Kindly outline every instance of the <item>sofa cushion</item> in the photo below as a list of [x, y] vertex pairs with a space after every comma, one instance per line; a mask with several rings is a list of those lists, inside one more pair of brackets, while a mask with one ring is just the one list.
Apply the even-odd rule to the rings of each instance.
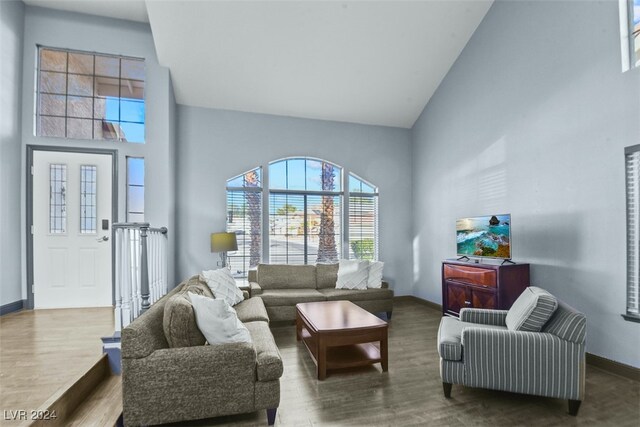
[[339, 261], [339, 266], [336, 285], [336, 289], [359, 289], [363, 290], [367, 288], [369, 262], [364, 260], [351, 260], [343, 259]]
[[378, 261], [371, 261], [369, 264], [368, 277], [367, 284], [367, 288], [381, 288], [382, 286], [384, 262]]
[[556, 298], [544, 289], [532, 286], [525, 289], [521, 295], [516, 300], [506, 315], [505, 322], [508, 330], [521, 331], [539, 332], [557, 309], [558, 304]]
[[255, 322], [249, 322], [245, 323], [246, 328], [249, 330], [256, 353], [256, 368], [258, 381], [270, 381], [279, 379], [283, 373], [283, 362], [277, 346], [267, 323], [259, 321]]
[[288, 290], [282, 289], [271, 289], [267, 290], [264, 290], [260, 296], [266, 306], [294, 306], [299, 303], [323, 301], [326, 301], [326, 297], [321, 293], [314, 289], [292, 289]]
[[122, 358], [136, 359], [145, 357], [159, 349], [164, 349], [169, 347], [163, 327], [164, 311], [166, 303], [170, 298], [176, 294], [181, 292], [185, 282], [182, 282], [157, 301], [144, 313], [127, 326], [122, 329]]
[[318, 289], [331, 288], [335, 289], [337, 280], [338, 269], [339, 265], [337, 262], [333, 264], [316, 264], [317, 286]]
[[237, 313], [238, 317], [242, 322], [246, 322], [259, 321], [269, 322], [269, 319], [264, 303], [260, 297], [252, 297], [241, 302], [234, 307]]
[[313, 265], [291, 265], [269, 264], [259, 264], [258, 269], [258, 276], [259, 284], [263, 290], [270, 289], [316, 289], [316, 267]]
[[[166, 302], [164, 308], [164, 313], [162, 325], [167, 342], [171, 348], [196, 346], [204, 345], [206, 340], [197, 325], [192, 305], [185, 291], [190, 286], [184, 286], [181, 291], [171, 296]], [[191, 291], [197, 293], [195, 286]]]
[[462, 338], [462, 333], [463, 329], [470, 327], [490, 329], [496, 329], [505, 330], [508, 328], [501, 326], [485, 325], [463, 322], [458, 319], [453, 317], [445, 316], [441, 320], [438, 332], [438, 351], [441, 358], [446, 360], [455, 361], [462, 360], [463, 351]]
[[339, 289], [320, 289], [319, 291], [326, 297], [327, 301], [345, 300], [352, 301], [358, 301], [381, 300], [393, 298], [394, 292], [389, 289], [378, 288], [378, 289], [355, 290]]
[[243, 294], [228, 268], [221, 268], [216, 270], [206, 270], [201, 272], [201, 278], [211, 289], [216, 299], [224, 299], [230, 306], [234, 306], [243, 300], [244, 298]]
[[238, 318], [236, 311], [223, 299], [214, 299], [199, 295], [191, 292], [187, 294], [191, 301], [195, 315], [197, 325], [209, 344], [214, 345], [219, 344], [251, 342], [251, 337], [247, 329], [244, 325]]
[[191, 292], [195, 293], [199, 295], [206, 296], [210, 298], [215, 298], [213, 293], [207, 284], [200, 280], [199, 276], [194, 276], [188, 280], [181, 291], [184, 292]]
[[247, 280], [250, 282], [258, 282], [257, 275], [257, 269], [255, 268], [251, 268], [250, 270], [249, 268]]

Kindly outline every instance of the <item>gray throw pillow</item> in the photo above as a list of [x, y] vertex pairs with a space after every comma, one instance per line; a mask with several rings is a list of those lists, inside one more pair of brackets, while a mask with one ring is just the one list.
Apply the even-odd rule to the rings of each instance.
[[[205, 344], [206, 340], [197, 325], [195, 315], [192, 304], [184, 290], [175, 294], [168, 299], [164, 307], [163, 324], [163, 328], [166, 340], [171, 348], [197, 346]], [[195, 291], [192, 286], [191, 292]]]
[[556, 298], [544, 289], [533, 287], [527, 287], [514, 303], [507, 313], [505, 321], [507, 328], [514, 331], [524, 331], [539, 332], [551, 317], [557, 308], [558, 304]]

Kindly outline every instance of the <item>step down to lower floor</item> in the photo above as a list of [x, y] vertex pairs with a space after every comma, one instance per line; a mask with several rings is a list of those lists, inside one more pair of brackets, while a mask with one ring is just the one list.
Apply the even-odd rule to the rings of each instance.
[[92, 367], [78, 379], [62, 387], [39, 408], [39, 413], [51, 415], [50, 419], [37, 420], [32, 423], [31, 427], [42, 426], [52, 427], [57, 426], [115, 426], [122, 412], [122, 399], [121, 376], [112, 375], [106, 355], [102, 355]]
[[119, 417], [122, 413], [122, 389], [121, 376], [111, 375], [102, 381], [80, 406], [76, 409], [68, 420], [67, 426], [115, 426]]

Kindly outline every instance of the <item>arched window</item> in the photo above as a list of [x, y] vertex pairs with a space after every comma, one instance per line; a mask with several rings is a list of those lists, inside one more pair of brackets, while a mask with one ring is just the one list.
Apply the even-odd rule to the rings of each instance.
[[227, 181], [227, 231], [236, 233], [238, 250], [228, 254], [230, 267], [234, 277], [246, 277], [249, 269], [258, 265], [261, 259], [262, 249], [262, 169], [258, 167]]
[[342, 168], [327, 161], [309, 158], [291, 158], [272, 162], [269, 166], [269, 253], [270, 263], [300, 264], [328, 263], [336, 262], [341, 258], [342, 214]]
[[378, 190], [374, 186], [353, 174], [349, 174], [349, 220], [348, 224], [349, 236], [349, 258], [353, 259], [378, 260]]
[[[269, 184], [268, 193], [263, 193], [263, 169], [259, 167], [227, 180], [227, 231], [236, 233], [239, 251], [229, 253], [229, 264], [233, 275], [238, 278], [247, 277], [249, 269], [254, 268], [265, 258], [271, 263], [298, 264], [335, 263], [341, 258], [378, 260], [378, 189], [372, 184], [354, 174], [344, 172], [342, 167], [325, 160], [301, 157], [281, 159], [269, 164], [265, 179]], [[268, 245], [262, 248], [263, 226], [268, 234]], [[268, 218], [263, 218], [263, 203], [268, 203]], [[349, 189], [346, 197], [343, 186]], [[348, 216], [343, 208], [347, 204]]]

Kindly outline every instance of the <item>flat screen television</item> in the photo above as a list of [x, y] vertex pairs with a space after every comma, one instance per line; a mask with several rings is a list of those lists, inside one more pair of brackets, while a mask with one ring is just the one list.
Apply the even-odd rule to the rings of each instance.
[[458, 256], [468, 256], [484, 257], [504, 259], [511, 259], [511, 238], [510, 231], [511, 221], [510, 214], [503, 214], [499, 215], [492, 215], [477, 217], [464, 218], [456, 220], [457, 244], [457, 252]]

